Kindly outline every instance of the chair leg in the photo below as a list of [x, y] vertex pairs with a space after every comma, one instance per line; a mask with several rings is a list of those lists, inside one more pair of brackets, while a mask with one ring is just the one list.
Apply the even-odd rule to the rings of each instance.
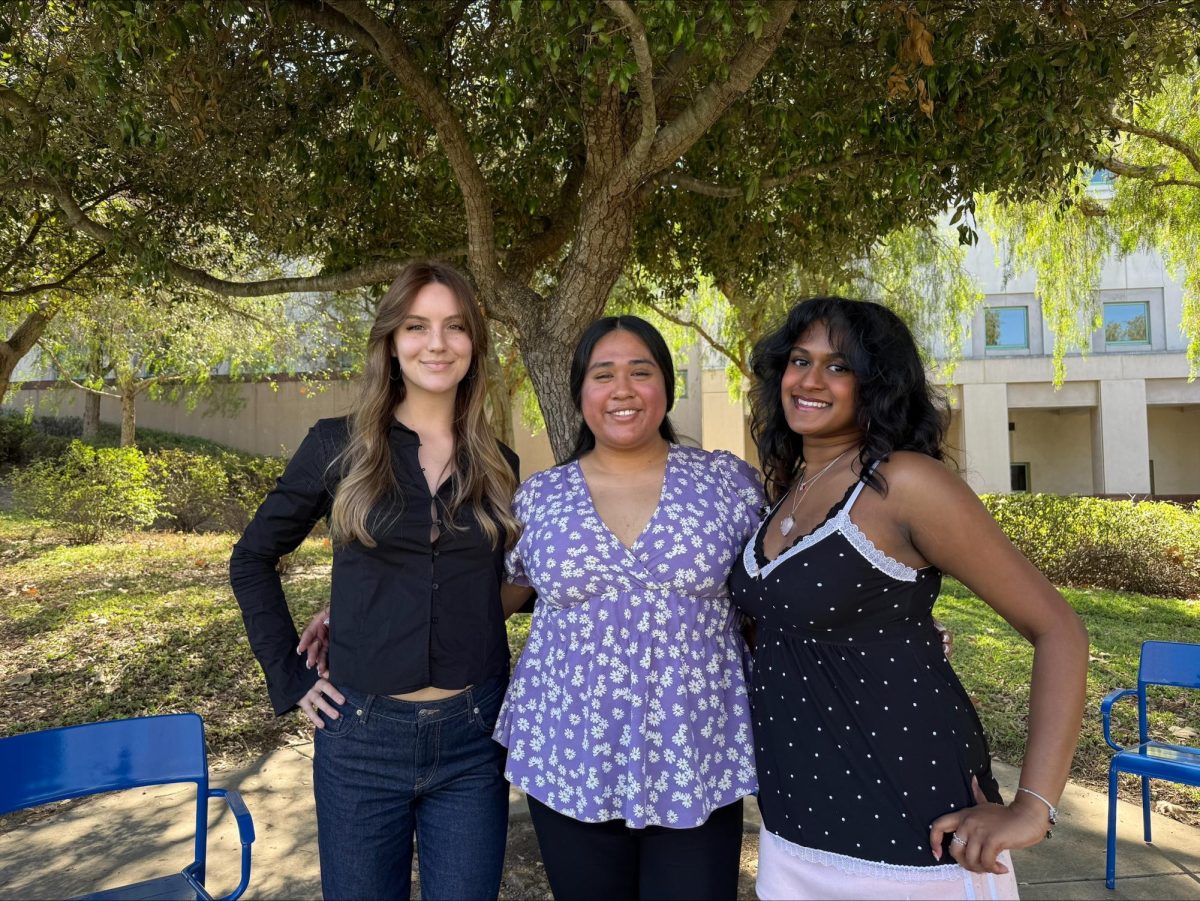
[[1116, 811], [1118, 774], [1114, 760], [1110, 767], [1108, 798], [1108, 817], [1106, 863], [1106, 887], [1111, 890], [1115, 888], [1116, 846]]
[[1151, 829], [1151, 813], [1152, 809], [1151, 804], [1150, 781], [1149, 777], [1142, 776], [1142, 801], [1144, 833], [1144, 841], [1150, 844], [1152, 840]]

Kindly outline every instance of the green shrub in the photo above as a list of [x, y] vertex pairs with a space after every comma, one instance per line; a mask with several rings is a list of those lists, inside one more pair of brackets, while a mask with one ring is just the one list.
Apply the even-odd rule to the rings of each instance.
[[212, 456], [190, 452], [180, 449], [164, 449], [148, 457], [151, 480], [161, 497], [160, 513], [169, 519], [173, 528], [178, 531], [193, 532], [201, 525], [222, 515], [229, 493], [230, 486], [229, 479], [221, 460]]
[[226, 451], [219, 458], [228, 476], [229, 488], [221, 523], [228, 529], [237, 532], [243, 531], [255, 512], [284, 470], [287, 460], [279, 457], [242, 455]]
[[[44, 418], [29, 420], [22, 416], [9, 413], [0, 413], [0, 467], [25, 464], [38, 460], [55, 458], [63, 453], [73, 439], [68, 435], [73, 420]], [[79, 420], [75, 419], [74, 426], [78, 435]]]
[[33, 432], [33, 425], [23, 417], [6, 413], [0, 413], [0, 467], [19, 463], [21, 446]]
[[73, 539], [80, 542], [91, 542], [116, 529], [140, 528], [150, 525], [158, 514], [159, 495], [149, 480], [149, 466], [144, 455], [135, 448], [95, 448], [76, 440], [70, 442], [61, 458], [54, 460], [40, 460], [15, 471], [10, 477], [14, 504], [19, 511], [55, 522], [66, 529]]
[[1158, 596], [1185, 598], [1200, 597], [1200, 508], [1187, 509], [1171, 503], [1129, 501], [1070, 496], [1013, 494], [983, 496], [984, 503], [1013, 543], [1055, 584], [1133, 591]]

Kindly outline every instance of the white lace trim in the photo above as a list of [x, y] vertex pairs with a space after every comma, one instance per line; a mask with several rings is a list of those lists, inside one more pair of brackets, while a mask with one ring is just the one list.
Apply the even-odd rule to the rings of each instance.
[[806, 862], [828, 866], [848, 875], [909, 883], [921, 883], [947, 881], [962, 881], [970, 879], [970, 873], [957, 864], [950, 864], [925, 867], [887, 864], [807, 847], [789, 841], [769, 831], [763, 826], [760, 831], [760, 842], [765, 838], [787, 855]]
[[869, 537], [865, 535], [849, 517], [848, 511], [844, 508], [824, 524], [759, 569], [757, 555], [758, 533], [766, 523], [765, 518], [743, 551], [743, 564], [748, 574], [753, 578], [764, 578], [789, 558], [819, 542], [835, 532], [841, 532], [854, 549], [873, 567], [898, 581], [915, 582], [918, 577], [918, 571], [896, 560], [877, 548]]
[[915, 582], [918, 576], [918, 571], [896, 560], [877, 548], [868, 536], [846, 515], [841, 529], [843, 534], [855, 548], [873, 567], [891, 577], [900, 581]]

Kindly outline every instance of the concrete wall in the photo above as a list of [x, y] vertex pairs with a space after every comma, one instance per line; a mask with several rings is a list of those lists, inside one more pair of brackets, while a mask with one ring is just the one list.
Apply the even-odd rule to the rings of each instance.
[[[328, 382], [325, 391], [317, 391], [299, 382], [277, 382], [275, 391], [267, 383], [249, 383], [233, 386], [245, 400], [241, 409], [233, 415], [206, 414], [202, 405], [189, 412], [184, 404], [140, 399], [137, 406], [137, 426], [203, 437], [250, 453], [275, 454], [292, 453], [317, 419], [343, 415], [348, 411], [355, 388], [351, 382]], [[12, 395], [6, 407], [22, 410], [32, 407], [36, 415], [81, 416], [84, 396], [78, 389], [23, 389]], [[120, 423], [119, 401], [104, 397], [101, 406], [102, 421]]]
[[1066, 494], [1089, 494], [1093, 492], [1091, 420], [1091, 411], [1086, 408], [1062, 408], [1058, 409], [1010, 409], [1008, 417], [1014, 428], [1009, 432], [1012, 462], [1029, 464], [1029, 487], [1031, 492]]
[[1188, 406], [1149, 406], [1147, 412], [1150, 458], [1153, 462], [1154, 478], [1154, 492], [1158, 494], [1200, 494], [1200, 406]]

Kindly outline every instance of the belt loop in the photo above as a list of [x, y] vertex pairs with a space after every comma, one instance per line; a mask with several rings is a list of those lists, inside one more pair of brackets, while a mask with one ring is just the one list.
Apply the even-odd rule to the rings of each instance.
[[356, 708], [356, 714], [361, 717], [364, 724], [368, 722], [377, 696], [373, 694], [367, 694], [362, 701], [360, 706]]

